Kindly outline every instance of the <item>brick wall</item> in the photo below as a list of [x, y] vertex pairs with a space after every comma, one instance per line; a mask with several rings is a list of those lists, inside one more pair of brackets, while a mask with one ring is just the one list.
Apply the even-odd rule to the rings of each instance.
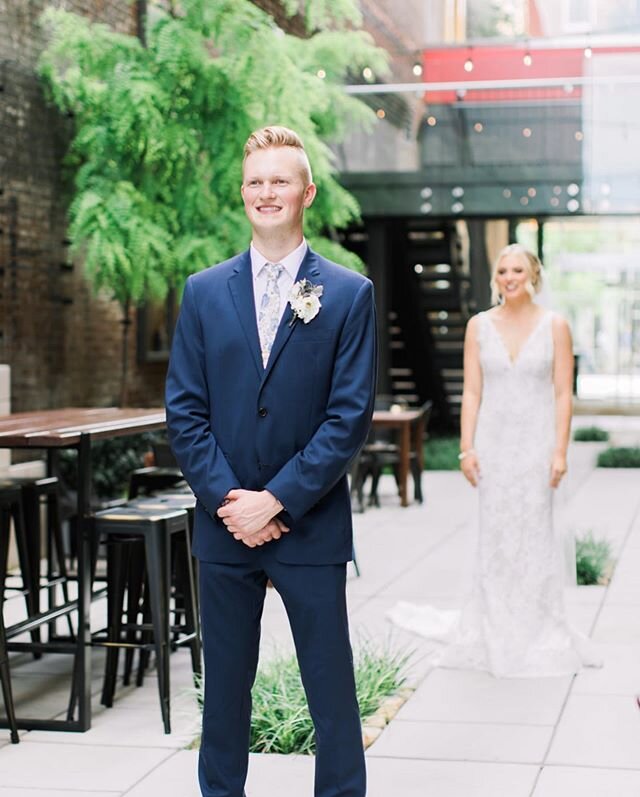
[[[121, 309], [107, 298], [92, 296], [79, 262], [70, 267], [65, 240], [65, 200], [61, 166], [68, 138], [67, 121], [46, 105], [34, 68], [43, 46], [43, 34], [38, 25], [38, 18], [46, 5], [62, 5], [95, 21], [105, 22], [120, 32], [135, 33], [135, 8], [125, 0], [66, 0], [54, 4], [47, 0], [0, 0], [0, 209], [0, 363], [11, 365], [12, 379], [11, 407], [15, 411], [72, 405], [102, 406], [115, 403], [118, 396], [120, 363]], [[166, 364], [136, 365], [135, 322], [131, 327], [130, 403], [152, 405], [161, 401]]]

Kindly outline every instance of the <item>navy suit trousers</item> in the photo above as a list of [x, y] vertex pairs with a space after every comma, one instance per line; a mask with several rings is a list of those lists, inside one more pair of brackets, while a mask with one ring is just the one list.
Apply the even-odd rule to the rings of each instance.
[[257, 551], [253, 564], [225, 564], [200, 561], [201, 610], [205, 667], [205, 691], [202, 738], [199, 763], [199, 779], [203, 797], [245, 797], [251, 710], [250, 692], [255, 676], [258, 660], [261, 617], [268, 578], [282, 597], [291, 626], [303, 683], [316, 734], [315, 797], [366, 797], [366, 777], [360, 720], [355, 690], [345, 594], [346, 564], [313, 566], [284, 564], [275, 559], [273, 543], [268, 543]]

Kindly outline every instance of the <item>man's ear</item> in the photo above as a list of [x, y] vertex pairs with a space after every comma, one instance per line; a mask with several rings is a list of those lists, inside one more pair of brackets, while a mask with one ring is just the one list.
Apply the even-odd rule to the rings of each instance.
[[303, 206], [306, 208], [310, 207], [314, 200], [317, 193], [317, 186], [313, 183], [309, 183], [305, 189], [303, 201]]

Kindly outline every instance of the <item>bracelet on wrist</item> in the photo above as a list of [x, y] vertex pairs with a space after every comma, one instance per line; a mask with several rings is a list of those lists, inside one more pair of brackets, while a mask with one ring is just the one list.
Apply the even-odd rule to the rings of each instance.
[[461, 461], [471, 454], [475, 454], [475, 450], [473, 448], [461, 451], [458, 455], [458, 459]]

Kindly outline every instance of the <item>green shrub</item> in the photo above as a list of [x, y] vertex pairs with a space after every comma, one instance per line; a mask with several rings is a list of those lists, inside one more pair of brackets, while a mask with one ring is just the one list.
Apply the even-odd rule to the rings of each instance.
[[591, 585], [599, 583], [604, 575], [611, 556], [611, 547], [609, 542], [605, 540], [595, 540], [591, 532], [582, 537], [576, 539], [576, 561], [577, 581], [578, 585]]
[[597, 467], [618, 468], [640, 468], [640, 447], [611, 447], [600, 453], [597, 460]]
[[[315, 750], [314, 728], [310, 717], [295, 655], [280, 654], [270, 660], [258, 670], [252, 693], [252, 715], [250, 752], [290, 754], [313, 754]], [[354, 662], [356, 688], [361, 718], [366, 719], [376, 712], [385, 698], [396, 693], [405, 682], [407, 666], [412, 653], [393, 652], [388, 649], [376, 650], [372, 643], [361, 644]], [[202, 708], [202, 685], [198, 692], [198, 700]]]
[[452, 437], [430, 437], [426, 442], [424, 448], [424, 470], [458, 470], [460, 465], [458, 457], [459, 451], [459, 436]]
[[597, 426], [590, 426], [576, 429], [573, 435], [573, 440], [577, 442], [603, 442], [609, 440], [609, 432]]

